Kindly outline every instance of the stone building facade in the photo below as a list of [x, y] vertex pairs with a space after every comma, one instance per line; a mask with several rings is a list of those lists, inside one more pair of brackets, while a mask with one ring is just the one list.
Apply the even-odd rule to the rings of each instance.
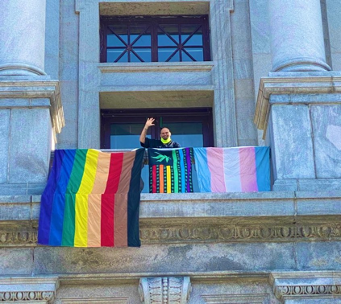
[[[0, 301], [24, 303], [226, 303], [341, 303], [341, 6], [338, 0], [179, 0], [59, 0], [1, 0], [0, 8]], [[81, 248], [47, 247], [37, 245], [37, 229], [41, 194], [46, 184], [50, 163], [51, 153], [54, 149], [95, 148], [115, 149], [115, 133], [106, 133], [105, 117], [132, 125], [139, 112], [167, 117], [170, 123], [184, 123], [174, 117], [207, 115], [200, 123], [207, 123], [202, 141], [217, 147], [268, 145], [271, 149], [272, 192], [254, 193], [141, 194], [140, 233], [142, 244], [141, 248]], [[131, 60], [122, 53], [133, 54], [133, 43], [129, 42], [123, 47], [110, 47], [110, 41], [121, 34], [109, 36], [103, 31], [105, 20], [149, 20], [154, 25], [167, 19], [179, 23], [178, 28], [185, 29], [198, 17], [207, 20], [200, 23], [202, 36], [207, 35], [205, 45], [187, 47], [190, 33], [184, 30], [184, 41], [171, 49], [170, 60]], [[155, 49], [150, 44], [142, 54], [163, 58], [158, 44]], [[120, 48], [122, 61], [116, 55], [112, 63], [108, 58]], [[199, 56], [197, 60], [183, 60], [188, 57]], [[119, 148], [126, 148], [127, 136]]]

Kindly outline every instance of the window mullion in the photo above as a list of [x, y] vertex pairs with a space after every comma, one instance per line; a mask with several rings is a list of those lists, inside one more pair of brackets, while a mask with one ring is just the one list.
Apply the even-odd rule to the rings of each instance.
[[128, 53], [128, 62], [131, 62], [131, 56], [130, 47], [131, 49], [130, 40], [130, 28], [131, 24], [129, 22], [127, 30], [127, 37], [128, 51], [127, 49]]
[[203, 49], [204, 61], [206, 61], [210, 60], [210, 49], [209, 30], [208, 19], [207, 17], [203, 17], [202, 29]]
[[152, 62], [158, 62], [158, 46], [157, 29], [157, 24], [156, 22], [152, 22], [151, 37], [151, 48], [152, 58]]
[[[181, 31], [181, 24], [179, 21], [178, 25], [179, 41], [178, 50], [179, 48], [179, 59], [181, 63], [182, 61], [182, 46]], [[180, 44], [180, 48], [179, 46]]]

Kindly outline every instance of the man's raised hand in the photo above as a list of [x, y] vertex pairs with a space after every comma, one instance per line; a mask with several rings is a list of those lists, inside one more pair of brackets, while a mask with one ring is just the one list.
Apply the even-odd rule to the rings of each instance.
[[155, 119], [153, 118], [147, 118], [147, 120], [145, 124], [145, 126], [147, 129], [151, 126], [152, 126], [156, 125], [154, 123]]

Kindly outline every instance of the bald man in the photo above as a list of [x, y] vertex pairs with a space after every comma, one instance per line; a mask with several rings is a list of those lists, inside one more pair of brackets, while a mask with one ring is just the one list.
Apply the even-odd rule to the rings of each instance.
[[140, 137], [140, 143], [142, 147], [149, 148], [180, 148], [180, 144], [176, 142], [171, 140], [171, 134], [170, 130], [166, 127], [163, 127], [160, 132], [160, 140], [158, 139], [150, 139], [146, 137], [149, 127], [156, 125], [154, 123], [155, 119], [153, 118], [148, 118], [142, 131]]

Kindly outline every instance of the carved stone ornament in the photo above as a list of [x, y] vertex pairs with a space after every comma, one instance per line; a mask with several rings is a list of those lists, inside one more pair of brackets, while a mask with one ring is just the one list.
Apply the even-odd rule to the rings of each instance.
[[156, 303], [161, 304], [186, 304], [189, 299], [191, 291], [191, 285], [189, 277], [154, 277], [150, 278], [140, 278], [139, 291], [141, 302], [145, 304], [152, 304]]
[[326, 298], [337, 298], [341, 299], [341, 286], [340, 284], [341, 272], [294, 272], [272, 273], [270, 276], [270, 282], [273, 286], [273, 291], [278, 300], [284, 303], [288, 300], [299, 299], [321, 299], [321, 301]]
[[[285, 225], [274, 225], [264, 224], [244, 226], [232, 225], [208, 225], [206, 226], [188, 225], [168, 227], [140, 227], [140, 237], [143, 245], [148, 244], [192, 243], [211, 242], [265, 242], [269, 241], [282, 242], [292, 241], [331, 240], [337, 241], [341, 240], [341, 223], [332, 222], [323, 224]], [[37, 242], [37, 227], [12, 227], [0, 226], [0, 247], [23, 246], [36, 246]]]
[[54, 291], [27, 291], [23, 292], [19, 291], [9, 291], [7, 292], [0, 292], [0, 302], [4, 302], [29, 301], [27, 302], [32, 301], [32, 302], [37, 301], [45, 301], [45, 303], [49, 303], [53, 300], [55, 295]]
[[163, 243], [194, 242], [256, 242], [269, 241], [286, 242], [294, 239], [297, 241], [320, 240], [328, 240], [333, 239], [338, 241], [341, 237], [341, 223], [330, 223], [322, 225], [311, 224], [303, 225], [285, 225], [281, 226], [273, 225], [261, 225], [239, 226], [234, 225], [216, 226], [193, 226], [169, 227], [162, 228], [156, 227], [148, 228], [140, 227], [140, 236], [143, 244]]
[[53, 303], [57, 290], [59, 286], [59, 282], [57, 277], [7, 277], [5, 278], [0, 278], [0, 302], [10, 303], [15, 302], [24, 303], [22, 302], [43, 303]]

